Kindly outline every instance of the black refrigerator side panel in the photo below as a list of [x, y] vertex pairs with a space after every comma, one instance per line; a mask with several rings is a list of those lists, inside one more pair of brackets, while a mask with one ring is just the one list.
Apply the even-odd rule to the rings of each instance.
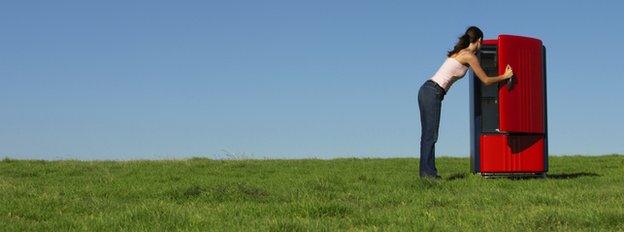
[[547, 100], [547, 73], [546, 50], [545, 46], [542, 46], [543, 62], [543, 87], [544, 105], [543, 103], [544, 109], [544, 172], [548, 171], [549, 162], [548, 143], [548, 134], [547, 105], [548, 101]]
[[470, 72], [469, 87], [469, 97], [470, 119], [470, 164], [472, 172], [476, 173], [480, 172], [479, 136], [481, 131], [480, 100], [480, 82], [473, 71]]

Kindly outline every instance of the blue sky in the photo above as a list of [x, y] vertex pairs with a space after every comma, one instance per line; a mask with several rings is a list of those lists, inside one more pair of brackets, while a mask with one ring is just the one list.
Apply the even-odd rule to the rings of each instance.
[[[0, 122], [0, 157], [48, 159], [154, 159], [198, 156], [219, 158], [229, 154], [266, 158], [342, 157], [349, 156], [374, 157], [418, 156], [420, 129], [417, 96], [418, 87], [435, 72], [459, 35], [470, 25], [478, 25], [489, 39], [501, 34], [526, 35], [542, 39], [548, 50], [548, 91], [550, 152], [555, 155], [624, 153], [624, 110], [621, 104], [624, 67], [621, 56], [624, 38], [620, 23], [624, 21], [622, 1], [588, 2], [546, 1], [456, 1], [419, 2], [415, 1], [210, 1], [41, 1], [37, 3], [26, 1], [3, 2], [0, 6]], [[436, 149], [439, 156], [469, 156], [468, 81], [467, 76], [454, 84], [443, 103], [440, 137]]]

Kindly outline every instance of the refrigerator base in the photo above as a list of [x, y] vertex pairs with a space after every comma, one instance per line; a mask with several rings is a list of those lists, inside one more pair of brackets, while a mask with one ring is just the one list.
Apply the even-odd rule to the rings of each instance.
[[476, 173], [487, 179], [500, 178], [513, 178], [511, 179], [518, 178], [522, 179], [529, 178], [547, 178], [547, 174], [546, 172], [528, 173], [482, 173], [478, 172], [480, 173]]

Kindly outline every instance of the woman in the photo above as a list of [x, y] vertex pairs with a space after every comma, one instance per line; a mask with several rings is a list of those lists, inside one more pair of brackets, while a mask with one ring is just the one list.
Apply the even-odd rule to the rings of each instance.
[[493, 84], [510, 78], [513, 74], [512, 68], [507, 64], [505, 74], [492, 77], [488, 76], [481, 67], [478, 59], [475, 54], [480, 49], [483, 36], [483, 32], [477, 27], [471, 25], [459, 39], [453, 49], [448, 52], [446, 60], [434, 75], [421, 86], [418, 94], [418, 98], [421, 120], [420, 167], [420, 176], [425, 177], [440, 178], [437, 170], [435, 166], [435, 144], [437, 141], [440, 121], [441, 103], [446, 93], [454, 82], [463, 77], [467, 71], [469, 66], [484, 85]]

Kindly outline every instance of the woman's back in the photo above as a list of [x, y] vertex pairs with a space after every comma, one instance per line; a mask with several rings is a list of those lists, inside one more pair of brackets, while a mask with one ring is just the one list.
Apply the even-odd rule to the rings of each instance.
[[448, 57], [445, 61], [437, 71], [430, 79], [435, 82], [447, 91], [449, 90], [452, 84], [456, 81], [460, 79], [466, 74], [468, 67], [464, 65], [454, 58]]

